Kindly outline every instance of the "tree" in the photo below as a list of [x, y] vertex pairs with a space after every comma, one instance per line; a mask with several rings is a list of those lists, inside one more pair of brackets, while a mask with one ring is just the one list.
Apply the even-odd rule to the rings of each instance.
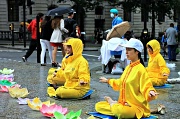
[[[156, 37], [155, 36], [155, 18], [160, 25], [162, 21], [161, 22], [160, 16], [166, 16], [170, 18], [171, 19], [172, 19], [176, 20], [177, 18], [174, 11], [178, 10], [180, 7], [180, 0], [125, 0], [122, 2], [115, 2], [114, 5], [117, 6], [121, 5], [122, 7], [122, 9], [129, 11], [136, 12], [138, 7], [139, 8], [142, 10], [145, 10], [150, 13], [152, 14], [148, 14], [148, 19], [152, 19], [152, 38]], [[145, 6], [147, 7], [144, 7]]]

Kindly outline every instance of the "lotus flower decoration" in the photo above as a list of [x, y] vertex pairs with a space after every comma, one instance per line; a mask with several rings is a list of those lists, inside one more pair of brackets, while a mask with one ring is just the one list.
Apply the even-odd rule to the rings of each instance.
[[72, 111], [71, 111], [65, 115], [63, 115], [63, 114], [56, 111], [55, 113], [54, 111], [54, 117], [56, 118], [50, 118], [53, 119], [82, 119], [80, 117], [82, 110], [80, 110], [76, 112]]
[[0, 73], [5, 74], [11, 74], [15, 71], [11, 69], [4, 68], [3, 70], [0, 70]]
[[27, 100], [28, 106], [33, 110], [40, 110], [40, 109], [42, 106], [42, 104], [51, 105], [55, 104], [54, 103], [50, 104], [50, 101], [43, 102], [42, 103], [40, 99], [36, 97], [37, 98], [35, 98], [32, 100]]
[[68, 112], [68, 109], [66, 108], [62, 108], [62, 107], [60, 104], [59, 106], [55, 104], [53, 105], [48, 106], [48, 105], [43, 104], [41, 108], [40, 107], [40, 111], [44, 116], [49, 117], [54, 117], [54, 113], [57, 112], [58, 112], [64, 115]]
[[3, 86], [12, 86], [16, 84], [16, 82], [11, 82], [7, 80], [0, 80], [0, 85]]
[[[0, 92], [9, 92], [9, 88], [11, 88], [8, 86], [2, 86], [1, 84], [0, 88], [1, 86]], [[16, 84], [10, 87], [12, 88], [16, 87], [20, 87], [22, 85]]]
[[9, 94], [12, 95], [10, 96], [14, 98], [25, 97], [29, 94], [27, 88], [11, 87], [9, 89]]
[[21, 105], [27, 105], [28, 103], [27, 102], [28, 100], [32, 101], [34, 99], [24, 98], [18, 98], [18, 101], [17, 102]]
[[0, 80], [7, 80], [11, 82], [15, 79], [14, 78], [13, 74], [5, 75], [6, 74], [1, 74], [0, 76]]

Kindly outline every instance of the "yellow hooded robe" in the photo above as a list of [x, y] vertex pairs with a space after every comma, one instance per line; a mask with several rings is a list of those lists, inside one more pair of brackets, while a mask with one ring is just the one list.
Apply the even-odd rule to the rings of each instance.
[[165, 84], [168, 78], [168, 76], [163, 76], [164, 73], [169, 75], [170, 74], [170, 70], [169, 69], [166, 65], [166, 63], [164, 59], [160, 53], [160, 45], [158, 41], [156, 40], [152, 40], [148, 42], [147, 45], [150, 45], [152, 48], [153, 49], [153, 53], [151, 55], [148, 51], [149, 59], [148, 64], [147, 69], [146, 67], [149, 76], [152, 82], [153, 86], [161, 86]]
[[[57, 96], [61, 98], [80, 98], [85, 95], [85, 94], [90, 88], [90, 75], [89, 66], [87, 61], [82, 55], [83, 49], [83, 45], [81, 40], [77, 38], [70, 38], [65, 45], [71, 45], [73, 51], [73, 55], [69, 56], [66, 56], [63, 60], [63, 61], [65, 64], [63, 71], [57, 71], [56, 77], [60, 77], [65, 80], [64, 86], [61, 86], [55, 90], [53, 87], [48, 87], [47, 91], [50, 96]], [[87, 83], [83, 85], [80, 85], [80, 81], [83, 81]]]

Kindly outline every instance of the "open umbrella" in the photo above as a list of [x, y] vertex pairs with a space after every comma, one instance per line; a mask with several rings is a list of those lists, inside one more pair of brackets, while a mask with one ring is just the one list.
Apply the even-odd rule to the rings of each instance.
[[119, 37], [120, 38], [121, 37], [129, 30], [130, 26], [129, 22], [125, 21], [121, 23], [116, 25], [111, 29], [107, 35], [106, 40], [109, 40], [114, 37]]
[[59, 7], [48, 11], [47, 14], [49, 16], [60, 16], [67, 13], [74, 12], [76, 11], [70, 7]]

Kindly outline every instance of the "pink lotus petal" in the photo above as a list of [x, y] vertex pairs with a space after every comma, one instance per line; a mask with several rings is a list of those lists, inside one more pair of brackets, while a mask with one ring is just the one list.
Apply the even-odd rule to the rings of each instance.
[[48, 106], [44, 104], [43, 104], [41, 108], [40, 107], [40, 112], [45, 116], [50, 117], [54, 117], [54, 114], [52, 114], [56, 111], [60, 113], [65, 115], [68, 111], [68, 109], [66, 108], [62, 108], [62, 107], [60, 104], [59, 106], [55, 104], [53, 105]]
[[11, 86], [11, 88], [17, 87], [20, 88], [22, 86], [18, 84], [14, 84], [16, 85]]
[[3, 92], [8, 92], [8, 87], [6, 86], [0, 86], [1, 87], [0, 91]]

